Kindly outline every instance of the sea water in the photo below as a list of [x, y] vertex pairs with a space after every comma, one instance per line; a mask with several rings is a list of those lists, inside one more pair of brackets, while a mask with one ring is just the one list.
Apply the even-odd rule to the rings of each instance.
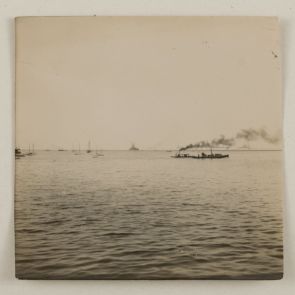
[[104, 156], [94, 157], [94, 153], [76, 155], [70, 151], [37, 151], [35, 155], [16, 159], [15, 216], [16, 244], [16, 276], [20, 278], [35, 279], [198, 279], [206, 278], [217, 279], [265, 279], [280, 278], [283, 272], [282, 217], [282, 153], [277, 151], [250, 151], [230, 152], [230, 157], [223, 159], [177, 159], [171, 157], [171, 153], [163, 151], [103, 151]]

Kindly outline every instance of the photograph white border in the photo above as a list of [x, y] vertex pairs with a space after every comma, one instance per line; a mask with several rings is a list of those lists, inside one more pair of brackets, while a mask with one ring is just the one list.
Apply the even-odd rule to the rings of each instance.
[[[295, 89], [294, 85], [295, 77], [295, 0], [289, 0], [231, 0], [87, 0], [0, 0], [0, 110], [0, 247], [0, 294], [22, 294], [26, 295], [43, 294], [127, 294], [192, 294], [250, 294], [254, 295], [263, 294], [292, 294], [295, 290], [295, 272], [294, 268], [295, 246], [295, 235], [294, 231], [295, 219], [295, 183], [293, 177], [295, 170], [295, 134], [294, 130], [295, 122]], [[13, 223], [14, 191], [14, 49], [14, 18], [18, 16], [74, 16], [90, 15], [211, 15], [276, 16], [280, 17], [283, 62], [282, 66], [283, 74], [285, 174], [284, 221], [285, 225], [284, 232], [285, 257], [284, 278], [278, 281], [151, 281], [24, 281], [15, 279], [14, 270], [14, 227]]]

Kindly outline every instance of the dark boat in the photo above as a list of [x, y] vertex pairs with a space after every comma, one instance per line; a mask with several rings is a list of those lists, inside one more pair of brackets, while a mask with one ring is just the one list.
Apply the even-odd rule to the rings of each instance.
[[132, 145], [129, 149], [129, 151], [139, 151], [139, 147], [138, 149], [133, 143]]
[[211, 153], [209, 154], [207, 154], [203, 152], [201, 154], [195, 155], [191, 155], [187, 153], [180, 154], [182, 153], [179, 152], [177, 153], [173, 156], [171, 157], [176, 158], [184, 158], [201, 159], [216, 159], [229, 158], [229, 154], [227, 154], [213, 153], [211, 148]]
[[28, 153], [25, 155], [30, 156], [32, 156], [34, 153], [34, 146], [33, 144], [33, 149], [31, 152], [31, 146], [29, 145]]
[[18, 159], [22, 157], [25, 157], [26, 155], [22, 153], [20, 148], [15, 148], [15, 155], [16, 159]]
[[19, 148], [15, 148], [15, 155], [17, 155], [21, 154], [21, 149]]
[[89, 140], [88, 145], [88, 149], [86, 151], [87, 153], [91, 153], [92, 152], [91, 149], [91, 143]]

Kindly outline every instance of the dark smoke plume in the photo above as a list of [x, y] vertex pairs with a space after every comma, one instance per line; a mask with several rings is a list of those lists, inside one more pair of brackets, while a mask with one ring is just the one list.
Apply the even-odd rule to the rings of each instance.
[[201, 141], [197, 143], [188, 145], [179, 149], [179, 151], [183, 151], [194, 148], [208, 148], [225, 147], [229, 148], [235, 144], [237, 139], [243, 139], [247, 141], [255, 141], [261, 139], [271, 144], [275, 144], [279, 142], [280, 138], [277, 136], [272, 136], [264, 129], [263, 128], [256, 130], [252, 128], [248, 128], [250, 129], [243, 129], [239, 132], [237, 133], [235, 137], [229, 138], [227, 138], [223, 135], [216, 139], [211, 140], [210, 142], [208, 141]]
[[267, 142], [273, 144], [275, 144], [279, 142], [279, 137], [277, 136], [270, 136], [266, 130], [262, 128], [258, 130], [256, 130], [251, 128], [249, 129], [242, 129], [236, 136], [237, 139], [244, 139], [248, 141], [254, 141], [260, 139], [262, 139]]
[[222, 135], [217, 139], [213, 139], [211, 142], [211, 147], [216, 146], [226, 146], [230, 147], [231, 146], [235, 143], [235, 139], [233, 138], [227, 138], [223, 135]]

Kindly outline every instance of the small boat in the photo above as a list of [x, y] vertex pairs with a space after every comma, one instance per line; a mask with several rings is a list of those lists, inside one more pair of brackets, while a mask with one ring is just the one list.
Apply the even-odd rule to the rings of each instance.
[[31, 146], [29, 145], [28, 153], [25, 155], [30, 156], [31, 156], [34, 154], [33, 150], [34, 152], [34, 147], [32, 152], [31, 150]]
[[26, 156], [26, 155], [21, 152], [21, 149], [16, 147], [15, 150], [15, 155], [16, 159], [19, 159]]
[[138, 149], [133, 143], [132, 145], [129, 149], [129, 151], [139, 151], [139, 147]]
[[21, 149], [19, 148], [15, 148], [15, 155], [17, 155], [21, 154]]
[[105, 155], [100, 153], [95, 153], [93, 156], [93, 158], [95, 158], [100, 157]]
[[91, 153], [92, 152], [91, 149], [91, 143], [89, 140], [88, 145], [88, 149], [86, 151], [87, 153]]
[[79, 147], [78, 151], [74, 151], [74, 153], [72, 154], [77, 155], [81, 155], [81, 152], [80, 145], [79, 143]]
[[98, 152], [98, 151], [96, 148], [95, 155], [94, 153], [93, 158], [98, 158], [96, 157], [104, 156], [104, 154]]

